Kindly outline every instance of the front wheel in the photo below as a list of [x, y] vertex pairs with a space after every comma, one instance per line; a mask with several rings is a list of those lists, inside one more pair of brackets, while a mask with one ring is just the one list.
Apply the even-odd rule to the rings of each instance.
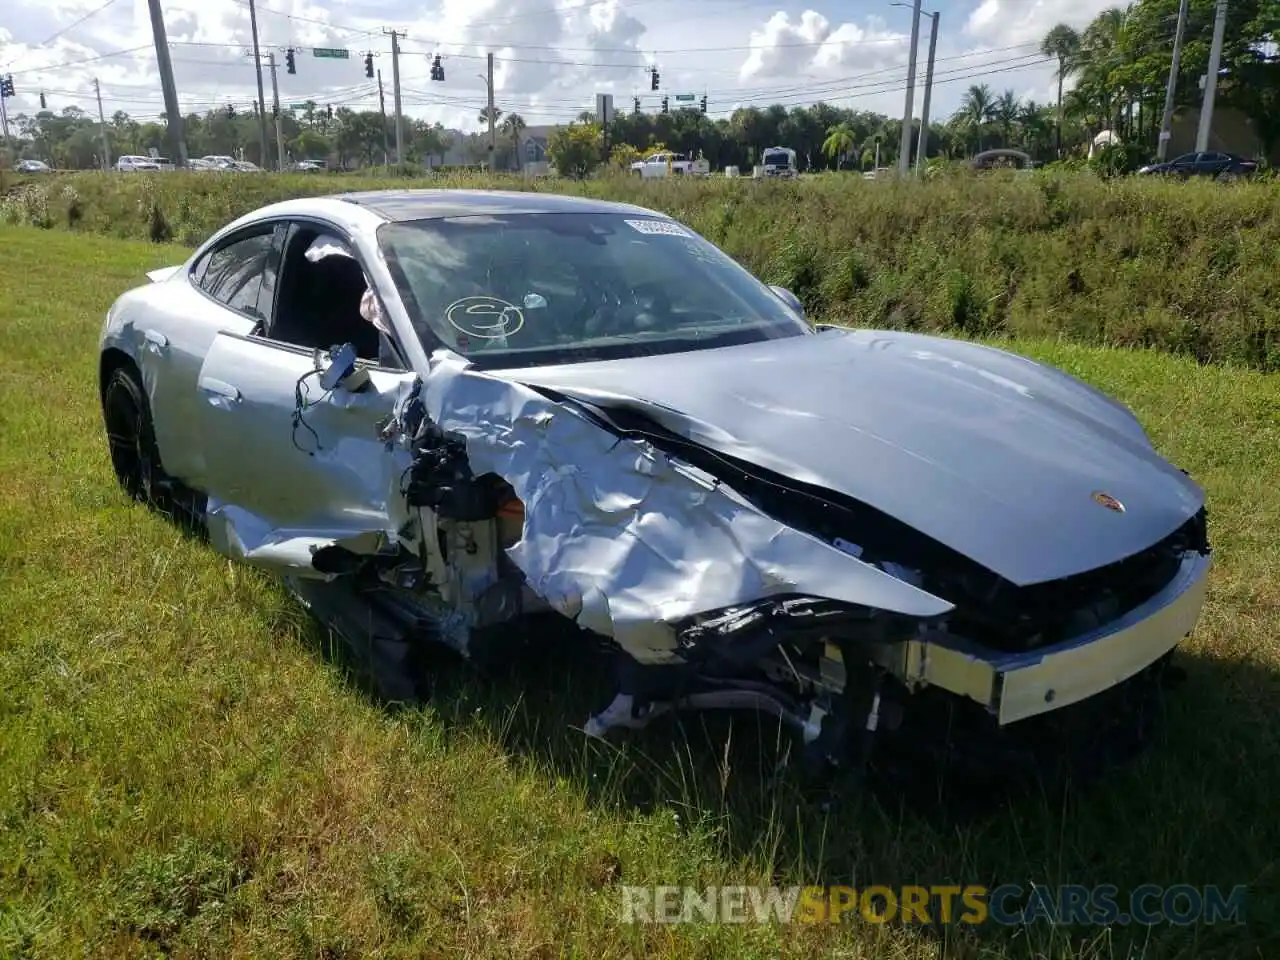
[[150, 506], [161, 507], [162, 488], [160, 462], [147, 399], [136, 374], [129, 367], [121, 366], [112, 371], [103, 390], [102, 404], [112, 466], [120, 485], [132, 499]]

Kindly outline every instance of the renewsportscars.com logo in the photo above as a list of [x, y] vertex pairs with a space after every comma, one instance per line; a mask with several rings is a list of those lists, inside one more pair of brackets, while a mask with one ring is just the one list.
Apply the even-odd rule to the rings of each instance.
[[1025, 886], [1012, 884], [991, 887], [976, 885], [786, 887], [728, 886], [699, 888], [675, 886], [621, 886], [621, 920], [625, 923], [837, 923], [861, 920], [870, 923], [996, 925], [1026, 925], [1037, 923], [1072, 926], [1244, 923], [1246, 888], [1143, 885], [1123, 894], [1117, 885]]

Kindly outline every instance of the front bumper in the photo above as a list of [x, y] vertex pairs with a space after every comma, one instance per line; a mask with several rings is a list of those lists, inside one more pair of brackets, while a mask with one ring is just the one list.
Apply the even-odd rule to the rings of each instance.
[[1080, 702], [1125, 681], [1173, 649], [1196, 625], [1204, 603], [1211, 561], [1209, 556], [1189, 551], [1171, 582], [1152, 598], [1109, 625], [1060, 644], [1026, 653], [1009, 654], [993, 651], [946, 634], [934, 633], [894, 648], [893, 660], [884, 664], [910, 687], [935, 686], [978, 702], [996, 717], [1002, 726]]

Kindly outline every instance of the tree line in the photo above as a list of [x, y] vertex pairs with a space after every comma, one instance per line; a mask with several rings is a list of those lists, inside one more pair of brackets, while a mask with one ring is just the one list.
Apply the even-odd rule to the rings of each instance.
[[[1056, 102], [1040, 103], [982, 82], [968, 87], [953, 115], [930, 124], [927, 157], [961, 158], [992, 147], [1015, 147], [1042, 161], [1083, 153], [1097, 132], [1111, 128], [1127, 142], [1155, 152], [1180, 0], [1141, 0], [1103, 11], [1081, 31], [1060, 23], [1044, 37], [1039, 50], [1056, 65]], [[766, 147], [783, 144], [796, 150], [801, 170], [865, 169], [896, 164], [902, 120], [874, 112], [818, 103], [808, 106], [741, 107], [726, 118], [712, 119], [695, 107], [664, 113], [618, 114], [604, 131], [588, 111], [552, 137], [551, 150], [561, 159], [557, 166], [584, 172], [610, 157], [618, 164], [660, 147], [706, 158], [716, 170], [728, 165], [751, 166]], [[1217, 97], [1218, 108], [1234, 108], [1248, 118], [1267, 156], [1280, 142], [1280, 0], [1230, 0]], [[290, 159], [323, 159], [343, 168], [374, 166], [394, 157], [394, 126], [380, 112], [327, 107], [310, 101], [281, 115], [282, 132]], [[489, 151], [487, 107], [478, 114], [476, 133], [446, 131], [440, 124], [405, 118], [405, 159], [412, 164], [440, 165], [452, 148], [457, 163], [513, 170], [526, 165], [525, 122], [519, 114], [495, 108], [496, 150]], [[20, 153], [66, 168], [92, 168], [98, 161], [101, 140], [97, 120], [76, 106], [12, 117]], [[262, 163], [257, 114], [228, 107], [186, 116], [183, 130], [190, 156], [231, 155]], [[1198, 107], [1201, 97], [1200, 79], [1207, 69], [1216, 0], [1191, 0], [1175, 96], [1176, 107]], [[166, 149], [164, 118], [140, 120], [118, 111], [105, 126], [112, 156]], [[275, 160], [275, 141], [270, 138], [265, 166]], [[918, 137], [918, 120], [910, 138], [913, 151]]]

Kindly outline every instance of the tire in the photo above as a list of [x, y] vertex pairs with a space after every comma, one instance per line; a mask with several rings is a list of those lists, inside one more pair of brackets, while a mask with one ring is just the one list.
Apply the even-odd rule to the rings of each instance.
[[115, 368], [108, 378], [102, 394], [103, 414], [112, 466], [119, 484], [133, 500], [158, 509], [168, 510], [167, 496], [147, 398], [136, 373], [130, 368], [122, 365]]

